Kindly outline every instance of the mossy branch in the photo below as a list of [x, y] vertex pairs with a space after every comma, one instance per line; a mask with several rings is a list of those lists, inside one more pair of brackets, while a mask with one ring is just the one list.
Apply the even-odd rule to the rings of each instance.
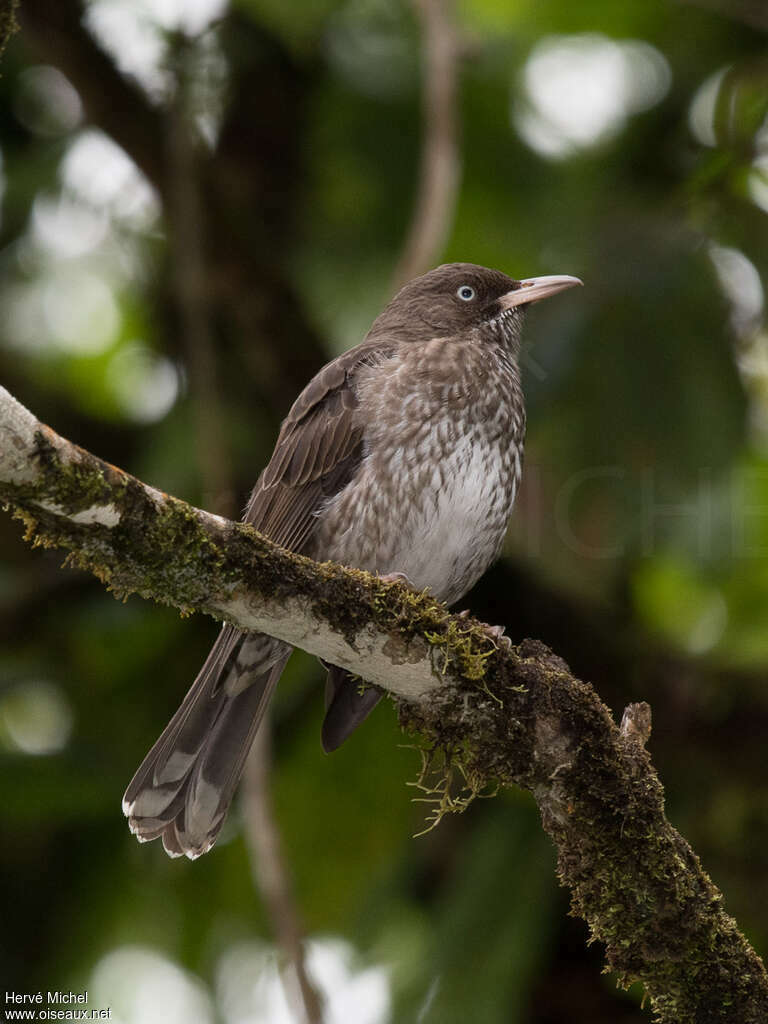
[[[331, 563], [318, 564], [279, 548], [250, 528], [203, 512], [150, 487], [59, 437], [0, 388], [0, 499], [25, 522], [32, 543], [68, 550], [67, 563], [96, 573], [119, 597], [132, 593], [267, 632], [347, 669], [399, 698], [402, 725], [422, 734], [429, 749], [444, 753], [475, 793], [497, 785], [519, 785], [531, 791], [540, 807], [543, 824], [557, 847], [559, 880], [572, 891], [573, 911], [587, 921], [592, 938], [605, 943], [607, 966], [624, 986], [637, 979], [644, 985], [657, 1020], [670, 1024], [728, 1021], [732, 1024], [757, 1024], [768, 1019], [768, 978], [762, 963], [722, 906], [722, 898], [688, 844], [665, 819], [663, 789], [644, 746], [650, 731], [649, 709], [643, 704], [630, 707], [619, 729], [593, 689], [573, 677], [564, 662], [535, 640], [506, 650], [481, 623], [452, 614], [428, 596]], [[443, 802], [461, 810], [467, 801], [461, 798]]]

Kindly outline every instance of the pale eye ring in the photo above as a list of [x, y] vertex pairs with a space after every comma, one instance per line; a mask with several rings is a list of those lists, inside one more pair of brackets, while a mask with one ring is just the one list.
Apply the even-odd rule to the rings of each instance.
[[466, 302], [472, 301], [476, 296], [475, 289], [469, 285], [465, 284], [459, 287], [456, 293], [459, 299]]

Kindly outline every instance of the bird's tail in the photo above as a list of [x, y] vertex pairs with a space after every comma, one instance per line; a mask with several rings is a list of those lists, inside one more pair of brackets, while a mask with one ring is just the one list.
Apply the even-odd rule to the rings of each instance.
[[162, 836], [164, 848], [172, 856], [185, 855], [193, 859], [210, 849], [220, 831], [250, 748], [267, 704], [292, 649], [287, 644], [260, 634], [245, 634], [225, 625], [185, 699], [131, 780], [122, 801], [132, 831], [142, 843]]

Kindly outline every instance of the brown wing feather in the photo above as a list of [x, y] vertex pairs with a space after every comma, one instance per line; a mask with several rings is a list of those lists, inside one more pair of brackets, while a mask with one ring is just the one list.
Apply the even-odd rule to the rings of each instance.
[[355, 373], [363, 366], [371, 366], [386, 360], [394, 348], [379, 342], [361, 345], [332, 361], [314, 378], [297, 399], [283, 424], [271, 459], [255, 485], [245, 513], [245, 520], [280, 545], [298, 551], [306, 551], [317, 523], [317, 513], [327, 499], [340, 491], [354, 476], [364, 454], [363, 428], [356, 415], [359, 403], [355, 388]]

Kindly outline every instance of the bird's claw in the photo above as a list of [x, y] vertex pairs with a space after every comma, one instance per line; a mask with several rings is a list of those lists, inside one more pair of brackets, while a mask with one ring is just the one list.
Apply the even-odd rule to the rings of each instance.
[[483, 624], [482, 629], [498, 648], [508, 651], [512, 649], [512, 644], [511, 639], [505, 633], [505, 626], [501, 625], [493, 625]]
[[415, 589], [407, 575], [401, 572], [394, 572], [378, 576], [379, 580], [384, 583], [389, 583], [400, 582], [411, 589]]
[[[508, 651], [511, 649], [512, 645], [510, 638], [505, 635], [505, 626], [501, 625], [492, 626], [484, 623], [479, 623], [480, 628], [498, 648]], [[455, 617], [461, 619], [467, 619], [470, 615], [470, 609], [465, 609], [455, 613]]]

